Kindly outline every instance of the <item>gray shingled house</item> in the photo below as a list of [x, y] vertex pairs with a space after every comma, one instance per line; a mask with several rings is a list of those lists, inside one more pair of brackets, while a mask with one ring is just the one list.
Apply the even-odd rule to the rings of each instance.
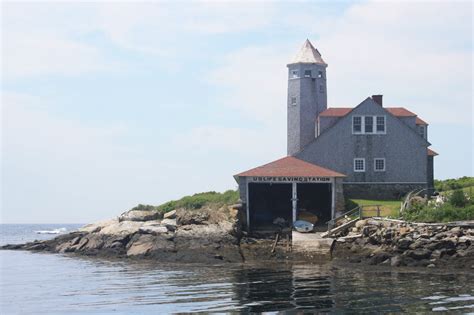
[[247, 227], [256, 228], [270, 224], [271, 220], [277, 216], [296, 221], [299, 211], [310, 211], [325, 220], [332, 218], [343, 209], [344, 198], [379, 199], [390, 199], [399, 198], [413, 189], [433, 189], [433, 157], [438, 154], [428, 148], [428, 124], [411, 111], [401, 107], [384, 107], [382, 95], [372, 95], [353, 108], [327, 108], [327, 80], [326, 71], [327, 65], [316, 48], [307, 39], [300, 51], [288, 65], [287, 134], [287, 157], [236, 175], [235, 177], [239, 184], [240, 196], [247, 209]]

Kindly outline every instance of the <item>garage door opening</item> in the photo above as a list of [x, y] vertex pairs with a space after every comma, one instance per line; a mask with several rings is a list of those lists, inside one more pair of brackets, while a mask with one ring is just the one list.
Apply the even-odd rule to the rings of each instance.
[[282, 218], [287, 221], [289, 226], [292, 222], [292, 184], [279, 184], [257, 183], [249, 183], [249, 208], [250, 226], [252, 230], [274, 230], [278, 227], [272, 223], [277, 218]]
[[[299, 183], [297, 186], [298, 210], [298, 219], [307, 220], [316, 225], [324, 225], [327, 221], [331, 220], [331, 198], [332, 200], [331, 184], [313, 183]], [[311, 222], [311, 221], [318, 219], [317, 221]]]

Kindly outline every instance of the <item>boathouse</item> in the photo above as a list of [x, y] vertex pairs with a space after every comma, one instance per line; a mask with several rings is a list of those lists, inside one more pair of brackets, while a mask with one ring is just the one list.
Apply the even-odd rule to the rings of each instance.
[[249, 229], [256, 230], [270, 230], [275, 226], [274, 221], [278, 218], [284, 219], [288, 223], [292, 223], [302, 216], [311, 217], [314, 224], [324, 224], [335, 216], [337, 210], [343, 209], [342, 179], [345, 175], [304, 161], [294, 157], [288, 156], [270, 163], [263, 165], [235, 175], [235, 179], [239, 184], [240, 197], [245, 207], [244, 225]]

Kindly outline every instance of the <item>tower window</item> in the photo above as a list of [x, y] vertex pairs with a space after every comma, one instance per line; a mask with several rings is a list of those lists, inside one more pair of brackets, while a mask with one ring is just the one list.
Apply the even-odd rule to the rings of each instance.
[[365, 172], [365, 159], [363, 158], [355, 158], [354, 161], [354, 172]]
[[305, 70], [304, 72], [304, 76], [307, 77], [311, 77], [311, 70]]
[[322, 93], [326, 92], [325, 91], [324, 86], [322, 85], [320, 85], [319, 91]]
[[322, 71], [318, 71], [318, 78], [323, 78], [323, 72]]
[[292, 70], [291, 73], [291, 78], [298, 78], [298, 70]]
[[292, 106], [296, 106], [297, 105], [297, 101], [296, 97], [291, 97], [291, 102], [290, 102]]
[[378, 158], [374, 159], [374, 171], [385, 171], [385, 159], [383, 158]]

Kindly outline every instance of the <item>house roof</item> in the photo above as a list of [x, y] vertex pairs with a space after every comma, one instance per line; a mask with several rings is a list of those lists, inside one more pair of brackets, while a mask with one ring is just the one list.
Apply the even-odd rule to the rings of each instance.
[[435, 156], [439, 155], [438, 153], [428, 148], [427, 151], [428, 149], [428, 156]]
[[334, 171], [296, 158], [291, 156], [288, 156], [269, 163], [235, 175], [240, 177], [261, 176], [266, 176], [270, 177], [281, 176], [310, 177], [310, 176], [319, 177], [346, 177], [342, 174]]
[[[428, 125], [425, 121], [420, 118], [418, 118], [416, 114], [402, 107], [384, 107], [385, 109], [393, 115], [397, 117], [416, 117], [416, 124], [419, 125]], [[342, 117], [348, 114], [353, 108], [341, 107], [339, 108], [328, 108], [324, 111], [320, 113], [319, 117]]]
[[307, 38], [302, 47], [298, 53], [291, 61], [289, 64], [302, 63], [311, 63], [327, 65], [322, 58], [321, 54], [319, 52], [311, 43]]

